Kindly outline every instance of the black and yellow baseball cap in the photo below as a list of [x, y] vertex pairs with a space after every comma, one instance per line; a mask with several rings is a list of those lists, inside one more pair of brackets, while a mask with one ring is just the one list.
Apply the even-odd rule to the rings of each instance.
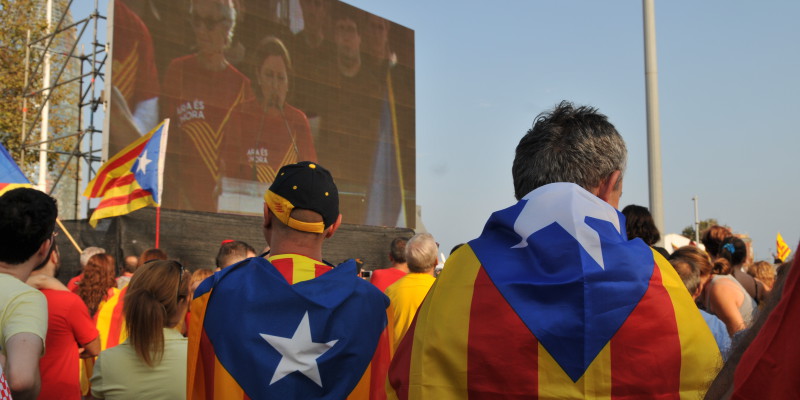
[[[322, 233], [337, 220], [339, 213], [339, 206], [338, 191], [332, 176], [328, 170], [318, 164], [307, 161], [303, 161], [295, 164], [286, 165], [280, 168], [274, 181], [264, 195], [264, 199], [269, 208], [281, 222], [294, 229], [305, 232]], [[322, 216], [323, 222], [309, 222], [299, 221], [291, 217], [291, 212], [294, 208], [315, 211]]]

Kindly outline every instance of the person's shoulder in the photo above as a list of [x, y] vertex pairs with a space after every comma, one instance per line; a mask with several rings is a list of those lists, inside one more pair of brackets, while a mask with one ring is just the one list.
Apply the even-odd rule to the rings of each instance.
[[41, 300], [45, 300], [45, 296], [41, 291], [30, 286], [10, 275], [0, 273], [0, 293], [2, 294], [8, 299], [14, 298], [22, 296], [34, 298], [40, 298]]

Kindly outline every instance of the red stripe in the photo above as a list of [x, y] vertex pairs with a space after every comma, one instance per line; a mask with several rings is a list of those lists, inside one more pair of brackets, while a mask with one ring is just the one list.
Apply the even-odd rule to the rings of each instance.
[[131, 184], [135, 179], [135, 175], [132, 173], [127, 173], [127, 174], [120, 176], [112, 178], [109, 180], [105, 187], [106, 189], [103, 191], [105, 192], [115, 187], [119, 187]]
[[286, 280], [290, 285], [293, 281], [293, 258], [281, 258], [283, 259], [278, 259], [271, 262], [273, 265], [281, 274]]
[[316, 266], [315, 264], [315, 277], [318, 277], [327, 272], [331, 270], [330, 266], [317, 264]]
[[6, 187], [10, 185], [10, 183], [0, 183], [0, 191], [1, 191]]
[[128, 204], [137, 199], [140, 198], [146, 197], [152, 194], [148, 191], [140, 188], [133, 191], [127, 195], [114, 197], [105, 199], [99, 203], [96, 209], [97, 210], [104, 208], [115, 206]]
[[103, 165], [94, 180], [94, 184], [92, 187], [90, 198], [98, 197], [98, 193], [101, 188], [105, 186], [104, 183], [108, 174], [112, 171], [137, 157], [148, 142], [149, 141], [145, 141], [126, 153], [122, 155], [111, 163]]
[[480, 317], [470, 320], [467, 356], [467, 388], [470, 399], [495, 399], [499, 397], [506, 399], [536, 399], [538, 391], [538, 341], [497, 289], [482, 267], [476, 277], [473, 294], [470, 315]]
[[[417, 319], [420, 315], [417, 312], [409, 328], [398, 346], [390, 365], [388, 375], [389, 382], [396, 394], [399, 400], [409, 400], [409, 387], [408, 387], [412, 348]], [[401, 386], [402, 381], [407, 384]]]
[[123, 309], [125, 297], [128, 286], [126, 286], [119, 292], [119, 298], [112, 313], [109, 329], [109, 332], [107, 342], [107, 348], [110, 348], [119, 344], [119, 340], [121, 335], [122, 322], [124, 319]]
[[215, 354], [214, 349], [204, 329], [203, 328], [200, 339], [200, 348], [199, 352], [200, 362], [202, 366], [202, 378], [205, 388], [205, 397], [208, 399], [213, 399], [214, 395], [214, 388]]
[[371, 362], [369, 397], [370, 400], [382, 400], [386, 399], [386, 394], [385, 383], [391, 358], [390, 347], [388, 333], [388, 325], [381, 334], [376, 351]]
[[663, 286], [660, 270], [656, 265], [647, 291], [611, 341], [612, 398], [680, 399], [681, 346], [676, 318], [669, 294]]

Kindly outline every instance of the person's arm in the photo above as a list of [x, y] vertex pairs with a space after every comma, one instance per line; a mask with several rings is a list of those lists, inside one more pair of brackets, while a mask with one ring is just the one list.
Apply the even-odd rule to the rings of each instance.
[[711, 311], [725, 324], [730, 336], [732, 336], [737, 332], [746, 328], [744, 321], [739, 308], [744, 300], [744, 296], [738, 288], [731, 283], [722, 281], [716, 283], [709, 288]]
[[39, 359], [43, 350], [43, 342], [41, 338], [35, 334], [25, 332], [15, 334], [8, 339], [6, 343], [7, 363], [6, 376], [13, 399], [36, 399], [39, 393], [41, 384], [39, 372]]
[[43, 289], [48, 289], [57, 290], [68, 291], [70, 290], [57, 279], [52, 277], [40, 274], [36, 274], [29, 277], [26, 282], [28, 285], [40, 290]]
[[101, 350], [100, 341], [99, 335], [95, 339], [88, 343], [84, 344], [81, 350], [80, 358], [88, 358], [98, 356]]

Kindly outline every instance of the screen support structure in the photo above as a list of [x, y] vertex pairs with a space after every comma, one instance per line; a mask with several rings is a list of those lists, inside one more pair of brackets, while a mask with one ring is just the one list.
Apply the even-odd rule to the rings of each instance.
[[[68, 158], [53, 172], [55, 176], [48, 188], [40, 188], [49, 194], [53, 193], [64, 176], [69, 173], [73, 174], [75, 185], [74, 207], [77, 218], [80, 206], [80, 186], [82, 169], [87, 182], [94, 178], [96, 171], [95, 165], [101, 161], [102, 141], [96, 140], [95, 136], [102, 133], [97, 124], [102, 121], [99, 114], [102, 110], [103, 100], [99, 91], [102, 87], [97, 80], [105, 80], [105, 67], [108, 56], [107, 45], [98, 41], [100, 24], [106, 24], [106, 17], [100, 14], [98, 0], [94, 0], [89, 15], [76, 21], [71, 21], [70, 14], [74, 0], [60, 2], [54, 13], [57, 21], [48, 21], [48, 30], [43, 36], [31, 38], [29, 33], [26, 52], [25, 75], [22, 115], [20, 161], [24, 152], [54, 153]], [[42, 117], [54, 89], [77, 82], [79, 86], [78, 94], [69, 105], [77, 109], [76, 118], [71, 122], [75, 129], [57, 136], [50, 132], [37, 141], [34, 135], [37, 127], [47, 126]], [[48, 83], [39, 83], [36, 78], [53, 53], [63, 57], [63, 62], [49, 67], [55, 72]], [[53, 144], [77, 137], [72, 148], [50, 148], [45, 144]], [[79, 62], [79, 74], [72, 76], [66, 72], [69, 63]], [[53, 44], [65, 38], [67, 45], [58, 47]], [[78, 46], [83, 40], [87, 36], [90, 44]], [[36, 96], [43, 96], [40, 102], [35, 101]], [[72, 162], [75, 167], [71, 172], [69, 167]]]

